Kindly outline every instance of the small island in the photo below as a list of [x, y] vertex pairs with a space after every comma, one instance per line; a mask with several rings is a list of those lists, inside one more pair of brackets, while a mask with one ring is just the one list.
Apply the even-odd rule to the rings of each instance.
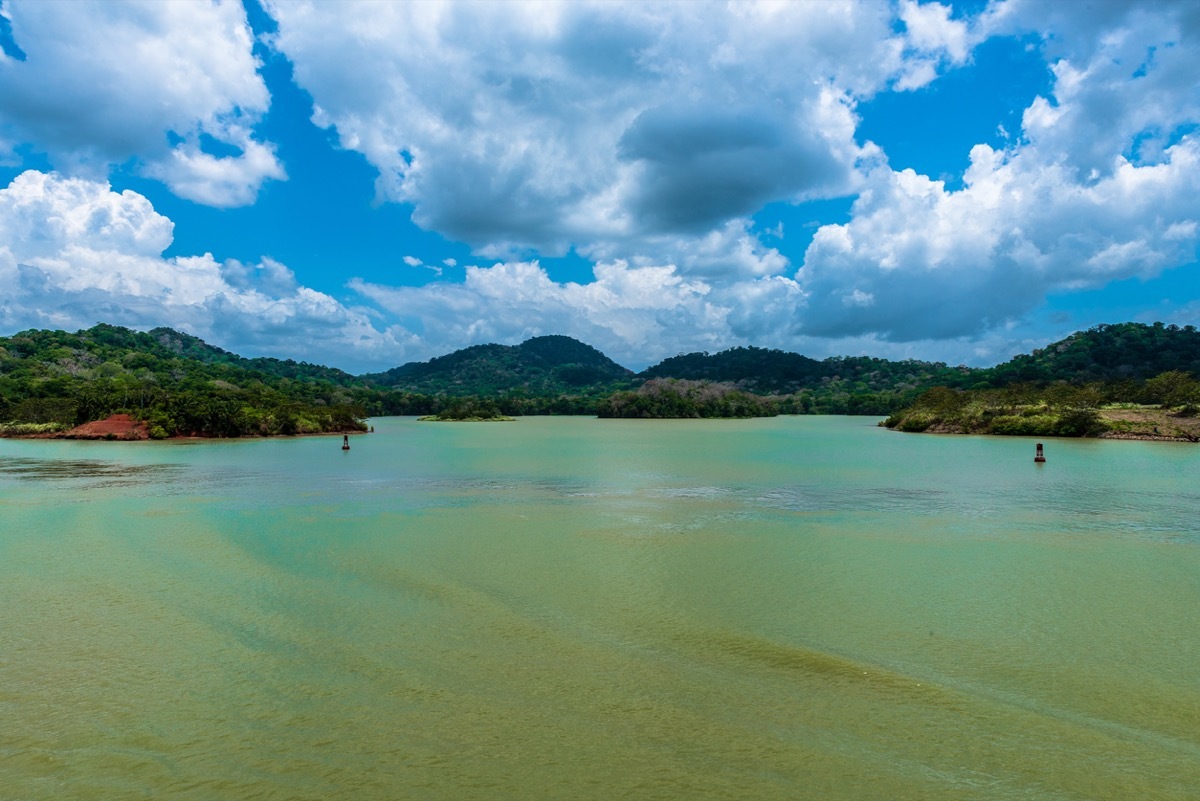
[[447, 406], [437, 413], [419, 417], [417, 421], [428, 422], [490, 422], [515, 421], [514, 417], [504, 415], [498, 408], [494, 402], [469, 398], [457, 398], [449, 402]]

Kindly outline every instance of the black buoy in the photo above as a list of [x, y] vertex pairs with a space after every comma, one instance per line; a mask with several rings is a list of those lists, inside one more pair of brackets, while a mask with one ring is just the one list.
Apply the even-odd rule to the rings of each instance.
[[343, 451], [347, 451], [351, 448], [348, 439], [348, 435], [344, 435], [344, 438], [342, 448]]
[[1043, 443], [1037, 443], [1036, 448], [1035, 463], [1044, 463], [1046, 460], [1043, 450]]

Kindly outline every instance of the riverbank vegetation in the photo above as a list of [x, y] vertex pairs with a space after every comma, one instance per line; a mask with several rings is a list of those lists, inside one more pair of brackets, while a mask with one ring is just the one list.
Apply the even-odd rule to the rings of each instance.
[[1144, 381], [1123, 380], [1076, 385], [1061, 381], [1044, 385], [1022, 383], [999, 389], [959, 390], [946, 387], [933, 388], [920, 395], [912, 405], [889, 416], [881, 425], [901, 431], [1039, 436], [1102, 436], [1196, 440], [1200, 435], [1200, 383], [1188, 373], [1174, 369]]
[[364, 430], [365, 403], [353, 377], [334, 368], [268, 359], [244, 359], [167, 328], [144, 333], [107, 325], [72, 334], [59, 331], [30, 331], [0, 340], [0, 417], [5, 435], [52, 434], [120, 413], [147, 423], [151, 438], [178, 436], [240, 437]]

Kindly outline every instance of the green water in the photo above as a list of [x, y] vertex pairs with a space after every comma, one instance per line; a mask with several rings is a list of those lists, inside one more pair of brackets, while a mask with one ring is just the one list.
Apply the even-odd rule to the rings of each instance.
[[1034, 466], [1032, 440], [897, 434], [861, 418], [791, 418], [750, 421], [605, 421], [583, 418], [528, 418], [505, 424], [438, 424], [384, 418], [346, 454], [329, 438], [201, 443], [0, 442], [0, 797], [17, 801], [80, 799], [748, 799], [1200, 799], [1200, 449], [1171, 443], [1047, 441], [1048, 464]]

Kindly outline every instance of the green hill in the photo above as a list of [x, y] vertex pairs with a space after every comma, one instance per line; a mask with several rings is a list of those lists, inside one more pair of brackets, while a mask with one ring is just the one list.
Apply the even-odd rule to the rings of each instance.
[[867, 357], [833, 357], [820, 361], [795, 353], [751, 347], [738, 347], [714, 354], [694, 353], [669, 358], [643, 371], [640, 378], [674, 378], [734, 383], [746, 390], [760, 394], [784, 394], [819, 388], [831, 382], [842, 382], [850, 392], [902, 391], [949, 381], [960, 381], [976, 372], [966, 368], [951, 368], [944, 364], [910, 360], [896, 361]]
[[76, 332], [31, 330], [0, 339], [0, 423], [10, 424], [10, 433], [60, 430], [122, 412], [149, 422], [152, 437], [179, 435], [230, 436], [308, 433], [361, 429], [367, 402], [379, 407], [379, 398], [351, 375], [332, 368], [273, 359], [246, 359], [212, 346], [195, 337], [162, 327], [144, 333], [104, 324]]
[[987, 386], [998, 387], [1024, 382], [1068, 381], [1075, 383], [1128, 380], [1142, 381], [1167, 371], [1178, 370], [1200, 375], [1200, 332], [1192, 326], [1165, 325], [1160, 322], [1155, 324], [1127, 323], [1101, 325], [1076, 333], [1029, 354], [1017, 356], [1008, 362], [980, 372]]
[[424, 362], [409, 363], [382, 373], [368, 374], [360, 377], [370, 385], [429, 395], [476, 396], [492, 397], [507, 394], [535, 396], [583, 394], [611, 391], [629, 381], [634, 374], [591, 346], [565, 336], [540, 336], [515, 346], [491, 344], [473, 346]]

